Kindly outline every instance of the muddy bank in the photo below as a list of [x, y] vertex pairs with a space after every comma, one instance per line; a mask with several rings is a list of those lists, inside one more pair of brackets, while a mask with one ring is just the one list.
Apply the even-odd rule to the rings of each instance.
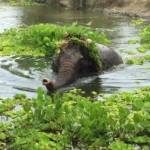
[[127, 5], [122, 7], [114, 6], [115, 7], [98, 8], [90, 8], [88, 9], [94, 12], [97, 12], [105, 14], [115, 15], [124, 16], [133, 17], [148, 18], [150, 17], [150, 7], [148, 7], [144, 5], [140, 6], [142, 5], [137, 5], [133, 4], [135, 5], [129, 4], [131, 5]]
[[[91, 1], [87, 0], [86, 3], [86, 9], [90, 10], [91, 11], [105, 14], [116, 15], [123, 16], [134, 17], [149, 18], [150, 16], [150, 1], [148, 0], [95, 0]], [[60, 0], [61, 5], [69, 8], [71, 8], [70, 1], [71, 0]]]

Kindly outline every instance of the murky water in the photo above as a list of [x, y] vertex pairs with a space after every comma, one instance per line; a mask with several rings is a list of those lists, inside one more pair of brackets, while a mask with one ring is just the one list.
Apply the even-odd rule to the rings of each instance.
[[[112, 47], [119, 51], [121, 49], [124, 51], [132, 50], [137, 52], [136, 49], [140, 44], [127, 44], [127, 41], [133, 39], [139, 39], [138, 34], [140, 27], [133, 26], [129, 23], [131, 23], [131, 18], [122, 17], [116, 16], [116, 17], [104, 15], [99, 14], [90, 12], [83, 11], [79, 11], [55, 8], [51, 8], [39, 6], [25, 7], [8, 7], [0, 5], [0, 32], [3, 32], [5, 28], [15, 27], [26, 24], [27, 25], [31, 25], [41, 23], [51, 23], [63, 25], [64, 24], [71, 24], [72, 22], [77, 21], [81, 24], [84, 25], [89, 22], [92, 22], [92, 28], [98, 28], [101, 30], [107, 29], [112, 32], [107, 32], [109, 37], [112, 41]], [[0, 57], [0, 97], [11, 97], [17, 93], [24, 93], [31, 97], [36, 96], [36, 91], [39, 86], [43, 87], [46, 90], [41, 82], [44, 77], [48, 77], [52, 79], [56, 79], [56, 74], [52, 72], [50, 65], [51, 63], [51, 58], [47, 57], [42, 58], [26, 57], [7, 56], [5, 57]], [[106, 94], [115, 93], [121, 91], [132, 91], [135, 89], [143, 87], [150, 85], [150, 71], [145, 69], [150, 66], [150, 63], [144, 63], [144, 65], [127, 65], [119, 67], [109, 71], [104, 74], [97, 74], [87, 75], [87, 77], [81, 78], [76, 81], [72, 84], [60, 89], [60, 91], [65, 91], [74, 88], [81, 88], [86, 91], [88, 95], [93, 91], [100, 93], [108, 93]], [[132, 56], [125, 53], [121, 53], [124, 60]], [[136, 57], [143, 55], [136, 52]]]

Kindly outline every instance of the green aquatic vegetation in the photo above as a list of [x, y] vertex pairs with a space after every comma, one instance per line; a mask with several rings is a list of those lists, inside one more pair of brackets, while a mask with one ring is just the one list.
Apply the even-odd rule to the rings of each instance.
[[128, 40], [128, 42], [126, 43], [131, 44], [135, 44], [139, 41], [135, 39], [131, 39], [133, 40]]
[[137, 48], [138, 51], [142, 53], [144, 53], [148, 50], [150, 50], [150, 44], [145, 44], [147, 45], [143, 45]]
[[[84, 40], [81, 40], [81, 39], [74, 36], [72, 37], [70, 37], [69, 40], [72, 44], [73, 43], [79, 44], [86, 48], [87, 48], [87, 49], [89, 52], [90, 58], [93, 58], [96, 62], [97, 66], [98, 64], [97, 68], [101, 68], [102, 66], [101, 62], [99, 58], [99, 54], [98, 56], [99, 52], [99, 51], [97, 47], [95, 42], [93, 40], [90, 44], [86, 44], [88, 43]], [[83, 54], [84, 52], [86, 56], [88, 54], [83, 51]]]
[[144, 58], [146, 60], [149, 62], [150, 62], [150, 55], [145, 55]]
[[127, 59], [125, 63], [127, 64], [131, 64], [142, 65], [144, 62], [144, 58], [142, 57], [138, 58], [135, 58]]
[[137, 53], [135, 51], [131, 50], [126, 50], [120, 49], [119, 52], [122, 53], [127, 53], [129, 55], [135, 55]]
[[99, 61], [98, 55], [98, 51], [97, 47], [95, 43], [101, 43], [105, 45], [111, 44], [110, 43], [110, 42], [106, 37], [105, 33], [99, 33], [99, 31], [98, 30], [94, 30], [88, 25], [84, 27], [84, 26], [79, 25], [75, 22], [70, 26], [62, 26], [51, 24], [42, 24], [29, 26], [25, 26], [18, 28], [12, 28], [8, 30], [6, 29], [0, 36], [0, 55], [13, 55], [11, 54], [20, 55], [28, 55], [39, 56], [43, 56], [47, 55], [52, 56], [54, 53], [59, 52], [60, 47], [64, 40], [64, 36], [68, 34], [71, 36], [70, 41], [74, 42], [79, 42], [80, 40], [76, 38], [72, 37], [75, 35], [79, 35], [87, 39], [90, 38], [92, 41], [92, 43], [88, 45], [83, 42], [79, 43], [89, 49], [91, 57], [95, 59], [99, 67], [101, 65]]
[[24, 0], [19, 2], [16, 0], [8, 0], [6, 4], [5, 2], [3, 5], [8, 6], [12, 5], [10, 6], [44, 6], [44, 4], [35, 2], [29, 0], [28, 2], [28, 0]]
[[146, 87], [132, 92], [122, 92], [118, 94], [113, 94], [110, 96], [103, 95], [101, 101], [94, 99], [97, 94], [93, 91], [94, 101], [92, 97], [86, 97], [82, 96], [82, 89], [74, 89], [68, 92], [62, 94], [56, 93], [51, 96], [49, 96], [44, 92], [42, 88], [38, 88], [37, 93], [37, 98], [28, 99], [24, 94], [17, 94], [11, 99], [1, 99], [0, 104], [5, 106], [5, 110], [1, 111], [0, 115], [6, 117], [10, 117], [10, 122], [0, 121], [0, 143], [1, 149], [40, 149], [38, 150], [47, 149], [70, 149], [71, 147], [83, 149], [98, 149], [103, 148], [107, 150], [126, 149], [133, 150], [137, 144], [142, 148], [146, 149], [150, 142], [149, 136], [150, 132], [149, 116], [150, 114], [150, 87]]
[[142, 19], [138, 20], [131, 20], [131, 24], [134, 25], [141, 25], [146, 21]]
[[12, 6], [43, 6], [45, 5], [40, 3], [34, 2], [29, 2], [31, 1], [27, 2], [19, 2], [11, 1], [10, 4]]
[[140, 81], [138, 80], [135, 81], [136, 84], [140, 84]]
[[141, 30], [140, 34], [139, 34], [141, 39], [141, 43], [143, 43], [150, 44], [150, 25], [147, 26]]
[[[138, 58], [135, 58], [127, 59], [125, 63], [131, 65], [132, 64], [141, 65], [146, 61], [150, 62], [150, 55], [146, 55]], [[149, 69], [148, 67], [147, 70]]]
[[123, 49], [119, 49], [120, 54], [121, 53], [125, 51]]
[[115, 143], [112, 143], [109, 145], [109, 149], [112, 150], [124, 150], [122, 149], [127, 150], [134, 150], [135, 149], [134, 146], [132, 146], [123, 142], [113, 142]]
[[147, 70], [150, 70], [150, 67], [146, 67], [143, 69]]
[[128, 54], [129, 55], [135, 55], [137, 53], [131, 50], [128, 51], [123, 51], [123, 52]]
[[[148, 52], [146, 51], [150, 50], [150, 25], [147, 26], [141, 30], [139, 36], [140, 34], [140, 40], [142, 45], [139, 47], [137, 49], [138, 52], [143, 53]], [[126, 60], [126, 64], [132, 64], [141, 65], [146, 61], [150, 61], [149, 55], [144, 55], [146, 56], [143, 56], [139, 58], [134, 58], [128, 59]]]

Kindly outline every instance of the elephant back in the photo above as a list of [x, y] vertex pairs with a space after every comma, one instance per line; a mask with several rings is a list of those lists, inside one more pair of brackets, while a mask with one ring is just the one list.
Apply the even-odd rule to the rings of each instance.
[[116, 66], [124, 63], [123, 62], [123, 61], [121, 56], [114, 50], [113, 49], [106, 46], [102, 44], [97, 44], [97, 46], [99, 50], [99, 56], [102, 63], [103, 69], [106, 70], [114, 66]]

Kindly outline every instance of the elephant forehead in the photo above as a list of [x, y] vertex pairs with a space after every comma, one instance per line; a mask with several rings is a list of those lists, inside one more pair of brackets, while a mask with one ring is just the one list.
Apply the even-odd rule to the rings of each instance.
[[69, 58], [67, 57], [77, 56], [81, 56], [81, 54], [79, 50], [69, 51], [68, 49], [67, 51], [60, 53], [60, 55], [58, 56], [62, 57], [66, 57]]
[[60, 55], [58, 59], [59, 59], [60, 64], [61, 64], [65, 61], [68, 61], [69, 60], [73, 63], [78, 63], [81, 59], [85, 58], [79, 53], [62, 53], [64, 54]]

